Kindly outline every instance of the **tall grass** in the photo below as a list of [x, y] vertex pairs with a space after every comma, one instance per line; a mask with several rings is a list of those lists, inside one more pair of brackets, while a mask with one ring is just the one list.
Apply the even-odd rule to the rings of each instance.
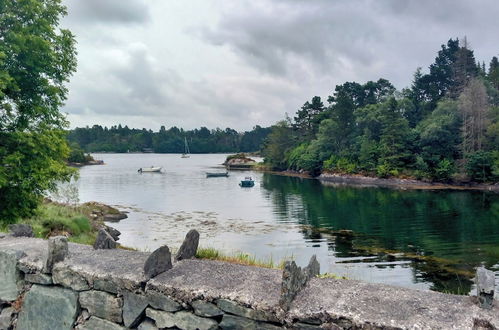
[[286, 260], [284, 260], [276, 264], [271, 256], [265, 260], [258, 259], [253, 255], [248, 254], [240, 252], [235, 253], [230, 255], [225, 254], [218, 250], [214, 248], [198, 248], [196, 255], [196, 258], [201, 259], [205, 259], [222, 261], [239, 264], [246, 265], [262, 267], [267, 268], [278, 269], [282, 269]]

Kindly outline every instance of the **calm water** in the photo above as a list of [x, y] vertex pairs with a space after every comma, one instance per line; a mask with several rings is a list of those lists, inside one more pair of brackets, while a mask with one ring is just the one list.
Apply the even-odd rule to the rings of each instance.
[[[189, 228], [197, 228], [201, 234], [201, 246], [218, 248], [228, 253], [243, 252], [278, 262], [285, 258], [293, 258], [300, 265], [305, 265], [312, 254], [316, 254], [321, 264], [321, 272], [328, 272], [354, 279], [425, 289], [466, 293], [472, 289], [472, 283], [465, 275], [481, 264], [494, 271], [499, 279], [499, 194], [455, 191], [407, 191], [378, 188], [336, 187], [311, 180], [251, 172], [232, 171], [229, 178], [206, 178], [205, 172], [226, 171], [220, 165], [227, 155], [193, 155], [186, 160], [177, 155], [153, 154], [96, 154], [95, 158], [105, 160], [106, 166], [87, 166], [80, 170], [79, 193], [81, 202], [96, 201], [114, 205], [129, 212], [129, 218], [118, 223], [110, 224], [122, 232], [120, 243], [150, 252], [164, 243], [177, 249]], [[256, 181], [254, 188], [240, 188], [237, 183], [250, 174]], [[137, 173], [137, 168], [152, 166], [163, 166], [163, 173]], [[397, 258], [389, 258], [384, 249], [406, 254], [396, 254]], [[338, 230], [353, 230], [354, 236], [338, 234]], [[427, 260], [416, 257], [421, 255], [434, 257]]]

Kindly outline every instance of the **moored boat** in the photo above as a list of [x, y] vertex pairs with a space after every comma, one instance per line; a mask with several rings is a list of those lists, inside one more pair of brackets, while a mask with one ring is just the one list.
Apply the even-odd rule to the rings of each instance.
[[156, 167], [153, 166], [149, 167], [141, 168], [137, 171], [140, 173], [149, 172], [161, 172], [162, 167]]
[[245, 177], [245, 179], [240, 182], [239, 185], [242, 187], [252, 187], [254, 186], [254, 182], [252, 178], [250, 177]]
[[229, 176], [228, 172], [206, 172], [206, 177], [227, 177]]

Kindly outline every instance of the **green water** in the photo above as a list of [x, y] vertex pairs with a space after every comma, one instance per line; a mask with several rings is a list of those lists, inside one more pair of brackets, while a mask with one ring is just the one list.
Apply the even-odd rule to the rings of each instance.
[[[332, 235], [327, 235], [327, 231], [315, 231], [303, 232], [310, 239], [321, 239], [326, 234], [329, 239], [337, 257], [347, 257], [363, 255], [372, 250], [374, 256], [379, 255], [381, 259], [386, 257], [382, 250], [393, 250], [407, 253], [406, 257], [401, 256], [400, 259], [412, 260], [411, 255], [436, 257], [428, 262], [423, 258], [413, 261], [411, 266], [418, 270], [418, 279], [430, 282], [432, 290], [466, 293], [470, 291], [471, 281], [461, 274], [468, 271], [472, 273], [477, 266], [481, 265], [499, 272], [499, 195], [494, 193], [465, 191], [439, 190], [434, 191], [422, 190], [400, 190], [384, 188], [371, 188], [336, 185], [298, 178], [270, 175], [263, 175], [263, 187], [271, 192], [272, 200], [280, 213], [293, 215], [290, 219], [317, 229], [326, 228], [332, 230]], [[356, 235], [352, 238], [334, 235], [334, 230], [351, 229]], [[363, 262], [374, 262], [374, 258]], [[296, 208], [297, 203], [303, 207]]]

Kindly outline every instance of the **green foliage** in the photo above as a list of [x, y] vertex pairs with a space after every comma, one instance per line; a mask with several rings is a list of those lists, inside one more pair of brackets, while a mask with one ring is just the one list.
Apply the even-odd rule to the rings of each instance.
[[263, 128], [257, 125], [250, 131], [240, 133], [230, 128], [209, 130], [205, 127], [188, 131], [174, 127], [167, 129], [163, 126], [158, 132], [144, 129], [131, 129], [126, 126], [117, 125], [109, 128], [96, 125], [91, 127], [79, 128], [69, 131], [68, 138], [70, 142], [78, 145], [86, 152], [133, 152], [152, 151], [160, 153], [184, 153], [184, 138], [186, 138], [191, 152], [196, 153], [229, 152], [252, 152], [261, 150], [264, 142], [270, 132], [271, 128]]
[[498, 179], [497, 173], [499, 168], [499, 158], [498, 156], [499, 152], [489, 152], [479, 151], [469, 156], [466, 165], [466, 171], [471, 180], [478, 182], [492, 182]]
[[282, 170], [287, 169], [287, 156], [289, 152], [294, 146], [294, 137], [292, 129], [288, 121], [281, 121], [273, 126], [263, 150], [262, 153], [265, 158], [265, 162], [270, 165], [273, 169]]
[[69, 31], [57, 28], [60, 17], [66, 13], [60, 0], [31, 0], [29, 1], [0, 1], [0, 89], [0, 222], [13, 222], [22, 217], [31, 215], [38, 204], [44, 191], [55, 187], [55, 181], [68, 179], [72, 172], [65, 165], [69, 152], [62, 129], [67, 125], [64, 115], [59, 112], [67, 94], [65, 84], [76, 68], [76, 53], [74, 37]]
[[441, 160], [440, 160], [435, 168], [433, 173], [432, 178], [438, 181], [449, 181], [454, 173], [455, 173], [455, 168], [454, 163], [450, 160], [445, 158]]

